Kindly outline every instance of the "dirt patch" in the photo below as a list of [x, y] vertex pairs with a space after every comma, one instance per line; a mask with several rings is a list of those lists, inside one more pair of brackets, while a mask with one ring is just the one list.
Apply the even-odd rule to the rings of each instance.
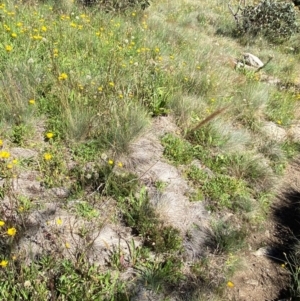
[[[191, 190], [187, 182], [182, 176], [179, 170], [164, 159], [163, 154], [163, 148], [159, 139], [166, 133], [178, 133], [179, 131], [171, 117], [159, 117], [154, 122], [151, 130], [132, 145], [130, 155], [126, 160], [128, 168], [137, 175], [147, 188], [149, 194], [150, 200], [156, 211], [164, 222], [180, 230], [183, 237], [186, 256], [190, 261], [198, 257], [206, 251], [204, 246], [206, 242], [209, 225], [209, 216], [202, 202], [190, 202], [188, 195]], [[164, 187], [160, 191], [157, 187], [156, 183], [162, 183]]]
[[229, 300], [250, 301], [262, 301], [293, 300], [290, 293], [291, 275], [286, 264], [287, 260], [295, 246], [298, 242], [297, 238], [300, 234], [299, 221], [300, 203], [299, 205], [300, 193], [300, 161], [299, 158], [289, 165], [283, 178], [276, 197], [271, 208], [269, 219], [263, 226], [264, 230], [251, 235], [248, 241], [249, 251], [241, 254], [244, 259], [244, 263], [243, 268], [234, 275], [232, 279], [234, 286], [233, 288], [228, 288], [228, 296]]

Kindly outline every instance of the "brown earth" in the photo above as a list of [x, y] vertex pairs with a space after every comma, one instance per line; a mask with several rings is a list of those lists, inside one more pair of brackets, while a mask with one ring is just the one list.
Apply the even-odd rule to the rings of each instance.
[[289, 258], [289, 253], [297, 242], [296, 238], [300, 231], [298, 221], [299, 204], [300, 188], [300, 162], [299, 159], [291, 163], [287, 168], [281, 183], [278, 188], [277, 195], [272, 205], [268, 220], [263, 226], [263, 230], [256, 232], [249, 237], [248, 244], [248, 250], [241, 254], [244, 260], [242, 269], [235, 273], [232, 279], [234, 286], [233, 288], [228, 288], [228, 300], [245, 301], [287, 301], [293, 299], [289, 295], [289, 291], [291, 280], [291, 275], [288, 269], [286, 258]]

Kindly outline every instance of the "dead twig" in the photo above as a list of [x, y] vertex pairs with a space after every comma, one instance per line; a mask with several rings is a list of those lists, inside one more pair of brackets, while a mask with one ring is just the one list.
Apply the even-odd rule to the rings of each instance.
[[227, 106], [217, 110], [211, 114], [193, 128], [188, 132], [192, 132], [198, 130], [198, 129], [206, 124], [219, 115], [229, 108], [231, 106]]

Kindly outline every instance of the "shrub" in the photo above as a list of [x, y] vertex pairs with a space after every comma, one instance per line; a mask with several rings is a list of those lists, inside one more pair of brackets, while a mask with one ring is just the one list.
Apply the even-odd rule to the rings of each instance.
[[96, 5], [97, 5], [106, 10], [111, 11], [120, 10], [124, 10], [131, 7], [135, 8], [139, 7], [143, 9], [147, 8], [150, 4], [148, 0], [77, 0], [81, 3], [87, 6]]
[[229, 4], [230, 10], [235, 18], [237, 25], [237, 31], [243, 35], [248, 34], [255, 36], [261, 34], [273, 42], [281, 42], [290, 38], [293, 33], [297, 32], [298, 28], [296, 21], [296, 12], [292, 3], [271, 1], [269, 0], [264, 0], [255, 6], [249, 5], [243, 7], [239, 6], [235, 14]]

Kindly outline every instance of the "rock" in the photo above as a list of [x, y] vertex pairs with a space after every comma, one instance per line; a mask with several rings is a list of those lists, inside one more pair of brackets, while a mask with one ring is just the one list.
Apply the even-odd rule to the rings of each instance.
[[261, 129], [262, 131], [268, 138], [278, 142], [283, 142], [286, 140], [287, 136], [286, 130], [278, 126], [273, 122], [266, 122], [262, 127]]
[[243, 53], [243, 59], [246, 65], [248, 65], [256, 68], [260, 68], [264, 66], [264, 64], [259, 58], [255, 56], [250, 53]]
[[258, 256], [268, 256], [271, 252], [272, 254], [272, 249], [270, 247], [266, 246], [266, 247], [259, 248], [258, 250], [253, 253], [253, 255]]
[[12, 184], [12, 186], [13, 190], [19, 194], [22, 194], [28, 197], [37, 197], [40, 195], [41, 195], [44, 190], [45, 189], [41, 186], [39, 181], [32, 180], [18, 179], [13, 179]]
[[292, 125], [288, 130], [287, 134], [291, 140], [291, 141], [296, 142], [300, 142], [300, 124], [296, 124], [298, 125]]
[[52, 188], [46, 191], [49, 193], [54, 196], [58, 197], [59, 198], [67, 198], [69, 196], [70, 192], [69, 190], [63, 187], [55, 187], [57, 188]]
[[32, 158], [37, 158], [38, 154], [38, 152], [30, 149], [27, 149], [19, 147], [14, 147], [16, 148], [11, 148], [10, 150], [12, 157], [17, 158], [29, 159]]

